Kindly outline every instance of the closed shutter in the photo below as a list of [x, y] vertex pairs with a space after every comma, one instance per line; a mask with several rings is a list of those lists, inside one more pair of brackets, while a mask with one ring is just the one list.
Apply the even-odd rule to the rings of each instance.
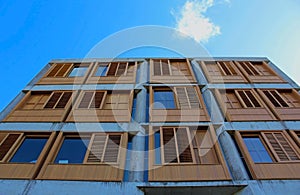
[[179, 107], [182, 108], [188, 109], [199, 108], [201, 107], [200, 104], [199, 98], [197, 92], [196, 92], [194, 87], [176, 87], [177, 96], [179, 104]]
[[72, 92], [64, 92], [61, 98], [55, 108], [65, 108], [65, 107], [69, 100], [72, 94]]
[[72, 64], [56, 64], [55, 66], [50, 72], [47, 76], [48, 77], [64, 77], [69, 70], [71, 68]]
[[108, 76], [115, 76], [118, 66], [118, 63], [110, 63], [109, 69], [107, 75]]
[[158, 76], [161, 75], [161, 69], [160, 60], [153, 60], [154, 68], [154, 75]]
[[161, 60], [162, 75], [170, 75], [170, 70], [168, 60]]
[[226, 108], [233, 108], [231, 109], [238, 108], [242, 108], [242, 106], [234, 92], [234, 90], [226, 90], [226, 95], [225, 100]]
[[122, 134], [117, 135], [101, 134], [94, 134], [91, 141], [90, 148], [88, 152], [87, 162], [90, 163], [99, 163], [103, 162], [118, 163], [120, 146]]
[[94, 94], [94, 92], [85, 92], [78, 107], [79, 108], [89, 108], [89, 106]]
[[72, 92], [54, 92], [44, 107], [45, 108], [65, 108], [65, 107], [72, 95]]
[[22, 109], [28, 110], [37, 109], [43, 109], [43, 107], [45, 103], [49, 98], [51, 94], [51, 92], [42, 92], [44, 93], [36, 92], [31, 92], [30, 96], [26, 100], [26, 102], [22, 105]]
[[186, 128], [179, 128], [177, 129], [176, 130], [176, 134], [178, 149], [179, 155], [179, 159], [180, 163], [184, 163], [187, 162], [192, 163], [193, 161], [192, 153], [191, 152], [190, 143]]
[[127, 68], [127, 63], [126, 62], [123, 62], [119, 63], [118, 69], [116, 75], [116, 76], [120, 76], [124, 74], [125, 74], [125, 72]]
[[90, 108], [100, 108], [101, 104], [103, 100], [104, 94], [104, 92], [96, 92], [90, 106]]
[[284, 134], [283, 132], [262, 132], [262, 134], [268, 145], [274, 153], [275, 158], [279, 161], [287, 161], [300, 160], [300, 158], [299, 154], [295, 148], [292, 145]]
[[3, 141], [1, 142], [0, 147], [0, 160], [1, 162], [7, 153], [12, 147], [17, 140], [21, 135], [22, 134], [17, 134], [9, 133]]

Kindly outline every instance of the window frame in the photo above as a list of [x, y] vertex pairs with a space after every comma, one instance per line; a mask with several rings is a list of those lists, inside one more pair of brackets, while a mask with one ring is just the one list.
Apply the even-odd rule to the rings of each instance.
[[[63, 91], [59, 90], [61, 91], [51, 91], [51, 94], [45, 103], [44, 103], [42, 111], [43, 110], [62, 110], [66, 109], [66, 106], [70, 103], [68, 102], [72, 101], [74, 93], [73, 91]], [[48, 103], [51, 100], [52, 96], [56, 93], [62, 93], [59, 98], [56, 102], [52, 108], [45, 108]], [[71, 94], [68, 100], [63, 108], [56, 108], [62, 98], [65, 93], [71, 93]]]
[[[124, 77], [128, 76], [128, 69], [130, 69], [130, 67], [135, 67], [137, 65], [137, 61], [115, 61], [117, 62], [112, 61], [113, 62], [97, 62], [96, 67], [93, 72], [92, 75], [92, 77]], [[96, 75], [97, 71], [100, 66], [108, 67], [106, 69], [105, 75], [103, 76], [98, 76]], [[126, 65], [124, 73], [120, 75], [117, 75], [121, 63], [126, 63]], [[117, 66], [114, 72], [114, 75], [108, 75], [108, 73], [114, 64], [115, 64], [117, 63]], [[130, 64], [131, 62], [132, 64], [132, 65]], [[107, 65], [104, 65], [105, 64]]]
[[[24, 132], [4, 132], [8, 134], [4, 137], [0, 143], [0, 147], [2, 144], [7, 138], [10, 134], [18, 134], [18, 137], [11, 146], [10, 148], [3, 157], [1, 161], [0, 159], [0, 163], [15, 164], [38, 164], [38, 161], [43, 153], [45, 152], [43, 152], [47, 146], [50, 139], [53, 139], [53, 135], [49, 133], [34, 133], [28, 132], [30, 133]], [[47, 138], [47, 140], [44, 146], [41, 150], [36, 160], [37, 161], [33, 163], [27, 162], [10, 162], [11, 160], [14, 156], [25, 140], [27, 138]]]
[[[89, 67], [89, 64], [73, 63], [73, 65], [71, 69], [69, 70], [67, 75], [65, 76], [68, 78], [84, 77], [87, 75]], [[73, 70], [77, 68], [86, 68], [86, 70], [85, 70], [83, 75], [81, 76], [75, 76], [77, 75], [73, 76], [70, 76]], [[75, 65], [78, 64], [80, 65]]]
[[[158, 88], [152, 88], [153, 94], [152, 103], [155, 103], [155, 92], [158, 91], [168, 91], [172, 92], [173, 95], [174, 105], [175, 108], [167, 108], [167, 110], [174, 110], [178, 109], [178, 104], [177, 100], [176, 95], [173, 90], [172, 88], [160, 87]], [[152, 109], [157, 110], [165, 110], [162, 108], [154, 108], [154, 106], [152, 106]], [[164, 103], [163, 105], [165, 106]]]
[[[78, 98], [79, 102], [78, 100], [75, 106], [75, 108], [80, 110], [93, 109], [102, 109], [107, 95], [107, 91], [101, 90], [84, 90], [83, 92], [82, 90], [82, 94], [81, 92]], [[97, 92], [103, 92], [104, 94], [102, 98], [102, 100], [99, 108], [90, 108], [90, 106], [91, 106], [96, 93]], [[86, 92], [93, 92], [93, 95], [89, 103], [88, 108], [81, 108], [79, 107], [81, 103]]]

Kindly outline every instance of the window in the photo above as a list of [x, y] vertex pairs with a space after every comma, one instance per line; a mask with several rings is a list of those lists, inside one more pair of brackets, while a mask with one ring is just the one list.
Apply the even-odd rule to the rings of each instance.
[[100, 108], [102, 103], [105, 92], [101, 91], [97, 91], [93, 92], [87, 91], [89, 92], [84, 92], [84, 94], [80, 103], [78, 107], [79, 108]]
[[79, 164], [83, 162], [86, 151], [88, 144], [89, 140], [88, 138], [72, 137], [66, 137], [63, 142], [59, 152], [55, 160], [55, 163], [64, 164], [72, 163], [73, 164]]
[[107, 71], [108, 67], [108, 65], [106, 64], [100, 64], [97, 69], [94, 75], [95, 76], [106, 76]]
[[253, 160], [255, 163], [264, 162], [272, 162], [272, 160], [265, 147], [261, 141], [259, 137], [244, 137], [243, 139]]
[[88, 68], [89, 67], [74, 67], [68, 76], [69, 77], [83, 77], [85, 74]]
[[118, 133], [104, 134], [106, 133], [93, 133], [90, 138], [84, 136], [83, 138], [71, 136], [66, 136], [64, 139], [60, 149], [55, 160], [55, 163], [62, 164], [72, 164], [93, 163], [119, 163], [119, 155], [120, 147], [122, 136], [122, 134]]
[[47, 77], [65, 77], [69, 71], [71, 69], [72, 65], [71, 63], [61, 63], [63, 64], [58, 64], [52, 65], [55, 67], [48, 73]]
[[109, 63], [99, 63], [99, 65], [97, 69], [94, 74], [94, 76], [118, 76], [116, 77], [123, 76], [133, 76], [134, 74], [134, 67], [136, 64], [136, 62], [113, 62]]
[[48, 139], [48, 136], [42, 135], [27, 134], [21, 133], [1, 133], [0, 137], [3, 139], [0, 139], [0, 161], [6, 162], [19, 163], [36, 163], [37, 159], [39, 158], [40, 154], [44, 147]]
[[155, 165], [160, 163], [165, 164], [179, 164], [183, 163], [194, 164], [219, 164], [219, 162], [211, 136], [206, 127], [161, 127], [156, 129], [154, 134], [155, 152]]
[[179, 108], [186, 109], [201, 108], [201, 107], [198, 95], [195, 88], [193, 87], [174, 87], [174, 90], [176, 95], [174, 98], [174, 94], [172, 90], [163, 88], [154, 88], [154, 109], [164, 109], [164, 108], [168, 109], [172, 109]]
[[30, 137], [26, 137], [25, 139], [14, 155], [10, 161], [11, 162], [18, 162], [35, 163], [37, 160], [39, 156], [47, 141], [47, 138], [40, 138]]
[[271, 131], [269, 132], [260, 132], [255, 134], [247, 133], [242, 134], [243, 140], [249, 152], [252, 159], [255, 163], [272, 162], [281, 162], [300, 161], [300, 155], [298, 151], [297, 146], [292, 140], [288, 134], [284, 131]]
[[218, 64], [218, 66], [221, 71], [223, 75], [237, 75], [236, 71], [234, 69], [229, 61], [220, 61], [216, 63]]
[[264, 95], [269, 99], [274, 106], [275, 107], [300, 107], [300, 99], [298, 94], [293, 92], [291, 89], [281, 89], [275, 90], [275, 89], [273, 90], [263, 90]]
[[258, 100], [254, 95], [252, 91], [250, 90], [226, 90], [226, 99], [225, 101], [227, 108], [257, 108], [261, 107], [261, 105]]
[[169, 59], [171, 60], [165, 59], [156, 59], [154, 60], [153, 61], [154, 74], [155, 76], [168, 75], [191, 75], [191, 73], [189, 69], [187, 61], [184, 59]]
[[174, 97], [173, 92], [172, 90], [161, 91], [155, 90], [154, 93], [154, 100], [155, 104], [154, 105], [154, 109], [174, 109], [176, 108], [175, 101]]

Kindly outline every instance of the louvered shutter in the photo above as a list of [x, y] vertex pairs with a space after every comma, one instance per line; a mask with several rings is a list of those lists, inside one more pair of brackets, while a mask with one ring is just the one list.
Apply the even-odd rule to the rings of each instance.
[[124, 74], [126, 70], [127, 64], [126, 62], [122, 63], [124, 62], [120, 63], [119, 64], [118, 69], [116, 75], [116, 76], [120, 76]]
[[287, 161], [300, 160], [300, 158], [299, 154], [296, 150], [291, 144], [283, 132], [263, 132], [262, 134], [264, 137], [270, 148], [275, 152], [275, 156], [278, 161]]
[[93, 140], [91, 140], [91, 145], [88, 156], [87, 161], [88, 162], [93, 163], [97, 162], [101, 162], [102, 160], [104, 148], [106, 143], [107, 135], [103, 134], [96, 134], [93, 136]]
[[242, 106], [239, 101], [233, 90], [229, 90], [227, 91], [226, 92], [226, 97], [225, 97], [226, 99], [225, 100], [226, 108], [242, 108]]
[[104, 92], [96, 92], [90, 106], [90, 108], [100, 108], [101, 104], [103, 100], [104, 94]]
[[44, 108], [53, 108], [59, 99], [62, 94], [62, 92], [54, 92], [48, 101]]
[[196, 139], [198, 144], [198, 151], [200, 159], [200, 163], [203, 164], [218, 164], [219, 162], [216, 153], [213, 141], [209, 132], [205, 131], [196, 131], [194, 139]]
[[178, 101], [179, 103], [179, 107], [182, 108], [188, 109], [190, 108], [188, 98], [184, 87], [176, 87]]
[[109, 69], [107, 73], [107, 76], [115, 76], [118, 65], [118, 63], [111, 63], [109, 67]]
[[69, 100], [72, 94], [72, 92], [64, 92], [62, 96], [57, 104], [55, 108], [65, 108], [65, 107]]
[[200, 105], [199, 99], [194, 87], [176, 87], [177, 95], [178, 100], [180, 108], [188, 109], [193, 108], [198, 108], [202, 107]]
[[1, 162], [7, 153], [11, 148], [17, 140], [21, 135], [22, 134], [10, 134], [12, 133], [8, 134], [7, 136], [2, 142], [0, 146], [0, 160]]
[[168, 60], [161, 60], [162, 71], [162, 75], [170, 75], [170, 72]]
[[54, 77], [57, 73], [62, 67], [63, 66], [58, 64], [56, 65], [55, 66], [50, 72], [47, 76], [48, 77]]
[[153, 60], [154, 68], [154, 75], [158, 76], [161, 75], [161, 71], [160, 60]]
[[175, 141], [173, 128], [163, 128], [161, 133], [162, 137], [163, 147], [164, 163], [177, 163], [177, 157], [176, 146]]
[[190, 145], [186, 128], [180, 128], [176, 129], [176, 135], [178, 148], [179, 156], [180, 163], [193, 162], [193, 160]]
[[120, 145], [121, 139], [121, 135], [109, 135], [108, 138], [107, 144], [105, 148], [105, 152], [103, 161], [105, 162], [116, 163], [118, 162], [118, 158]]
[[92, 98], [93, 98], [94, 92], [85, 92], [78, 107], [79, 108], [89, 108], [90, 103]]
[[72, 65], [73, 64], [67, 64], [63, 65], [63, 66], [58, 72], [56, 75], [56, 77], [63, 77], [70, 68]]

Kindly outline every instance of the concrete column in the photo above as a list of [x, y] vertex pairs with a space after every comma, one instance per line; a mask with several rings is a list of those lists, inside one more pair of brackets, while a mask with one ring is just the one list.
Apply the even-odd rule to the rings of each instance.
[[249, 180], [249, 177], [247, 172], [242, 161], [234, 143], [231, 137], [228, 133], [227, 131], [223, 131], [219, 136], [219, 141], [221, 145], [227, 164], [233, 178], [233, 180]]
[[[129, 181], [139, 182], [143, 182], [144, 178], [144, 164], [145, 151], [144, 153], [145, 147], [145, 132], [143, 131], [143, 127], [140, 126], [140, 131], [133, 137], [132, 142], [132, 149], [130, 162], [130, 166]], [[146, 120], [146, 102], [147, 92], [146, 88], [144, 88], [143, 84], [147, 83], [148, 68], [148, 64], [145, 62], [140, 65], [139, 70], [139, 76], [137, 84], [137, 87], [142, 90], [140, 90], [136, 97], [136, 106], [135, 121], [139, 127], [140, 123], [147, 121]]]

